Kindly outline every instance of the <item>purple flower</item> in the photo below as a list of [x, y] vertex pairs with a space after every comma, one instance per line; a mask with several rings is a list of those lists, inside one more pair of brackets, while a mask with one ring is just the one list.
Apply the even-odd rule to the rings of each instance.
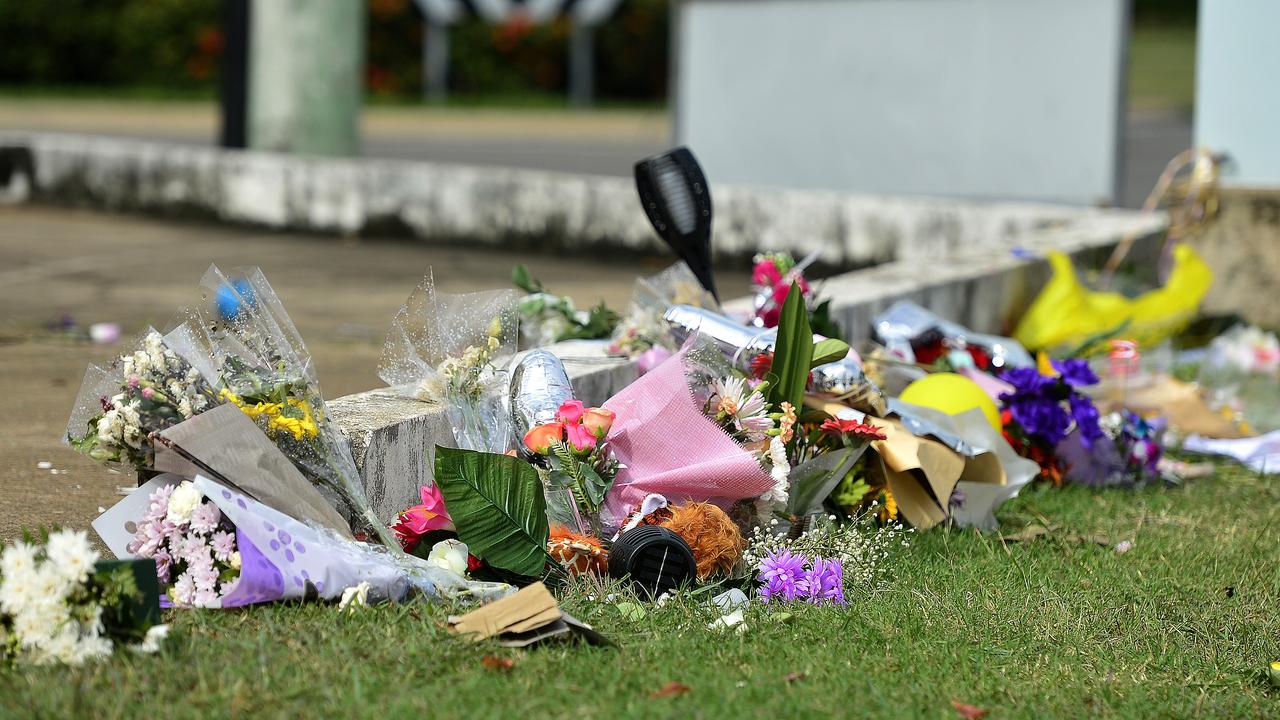
[[1051, 361], [1052, 366], [1057, 370], [1064, 382], [1073, 387], [1077, 387], [1097, 384], [1099, 379], [1089, 366], [1087, 361], [1082, 359], [1069, 359], [1060, 361]]
[[1000, 378], [1015, 387], [1015, 393], [1002, 395], [1001, 399], [1005, 400], [1027, 395], [1038, 395], [1044, 393], [1057, 383], [1057, 379], [1043, 375], [1035, 368], [1016, 368], [1006, 371]]
[[1072, 393], [1069, 399], [1069, 403], [1071, 410], [1071, 415], [1080, 431], [1083, 445], [1087, 448], [1096, 442], [1104, 438], [1104, 433], [1099, 423], [1099, 414], [1091, 399], [1078, 393]]
[[841, 605], [846, 604], [843, 592], [843, 570], [841, 561], [837, 559], [829, 560], [816, 556], [810, 570], [806, 571], [797, 585], [797, 593], [812, 604], [820, 605], [826, 602]]
[[1027, 435], [1035, 437], [1050, 445], [1055, 445], [1062, 440], [1070, 426], [1071, 418], [1056, 400], [1032, 397], [1024, 399], [1016, 397], [1009, 405], [1013, 418]]
[[797, 584], [803, 576], [805, 560], [804, 556], [792, 554], [787, 548], [767, 554], [761, 565], [759, 579], [761, 586], [758, 590], [758, 596], [766, 603], [775, 597], [788, 602], [797, 598]]

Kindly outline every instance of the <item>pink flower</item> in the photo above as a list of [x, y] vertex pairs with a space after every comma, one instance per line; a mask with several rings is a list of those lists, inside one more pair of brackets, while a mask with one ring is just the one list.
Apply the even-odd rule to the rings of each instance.
[[591, 408], [586, 411], [583, 419], [582, 424], [592, 435], [598, 439], [602, 439], [606, 437], [616, 417], [614, 412], [604, 408]]
[[420, 493], [423, 503], [406, 510], [399, 515], [397, 523], [392, 528], [406, 551], [412, 551], [418, 544], [424, 535], [435, 530], [452, 529], [453, 523], [445, 508], [444, 501], [437, 485], [421, 486]]
[[551, 444], [562, 440], [564, 433], [564, 426], [559, 422], [554, 422], [537, 426], [529, 430], [523, 440], [525, 447], [535, 454], [547, 454]]
[[671, 351], [661, 346], [655, 346], [640, 354], [636, 360], [636, 364], [639, 375], [643, 375], [652, 370], [672, 356]]
[[140, 377], [135, 374], [131, 374], [128, 378], [127, 383], [129, 387], [133, 388], [137, 388], [140, 383]]
[[557, 413], [556, 419], [567, 425], [574, 425], [580, 422], [585, 412], [584, 404], [578, 400], [571, 400], [562, 404]]
[[233, 534], [225, 531], [219, 531], [212, 536], [211, 543], [216, 559], [223, 562], [227, 561], [235, 550], [235, 538]]
[[755, 264], [752, 274], [752, 283], [757, 286], [764, 287], [772, 287], [781, 281], [782, 275], [778, 267], [772, 259], [765, 259], [760, 262]]
[[142, 389], [141, 394], [143, 398], [148, 399], [152, 399], [154, 395], [154, 391], [153, 388], [148, 387]]
[[190, 526], [193, 531], [200, 534], [208, 534], [216, 530], [221, 517], [221, 513], [217, 506], [211, 502], [205, 502], [198, 507], [192, 513]]
[[168, 584], [170, 578], [170, 574], [172, 558], [167, 551], [162, 549], [155, 554], [154, 558], [157, 568], [157, 576], [160, 582]]
[[594, 449], [597, 443], [597, 439], [588, 428], [583, 425], [580, 424], [576, 425], [571, 425], [566, 428], [570, 447], [576, 452], [583, 453], [587, 453]]

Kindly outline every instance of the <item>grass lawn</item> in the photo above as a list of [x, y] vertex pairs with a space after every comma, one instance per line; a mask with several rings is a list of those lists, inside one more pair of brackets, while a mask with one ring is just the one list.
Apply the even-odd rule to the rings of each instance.
[[[744, 634], [712, 632], [705, 627], [715, 616], [702, 595], [647, 609], [644, 619], [625, 618], [615, 605], [588, 601], [582, 591], [563, 600], [568, 609], [618, 642], [617, 650], [558, 644], [522, 652], [460, 641], [440, 629], [448, 609], [422, 603], [366, 609], [357, 616], [340, 616], [333, 606], [272, 606], [246, 610], [174, 613], [171, 641], [158, 657], [121, 655], [81, 670], [31, 669], [0, 676], [0, 715], [31, 717], [204, 717], [208, 716], [327, 717], [750, 717], [833, 716], [957, 718], [952, 699], [989, 709], [988, 717], [1276, 717], [1280, 696], [1263, 678], [1268, 661], [1280, 659], [1280, 486], [1251, 474], [1225, 467], [1217, 477], [1170, 490], [1151, 488], [1136, 492], [1035, 489], [1005, 506], [1002, 516], [1006, 535], [1039, 520], [1063, 526], [1054, 536], [1005, 545], [998, 534], [937, 530], [920, 534], [894, 559], [895, 577], [888, 591], [854, 598], [846, 609], [795, 607], [785, 619], [776, 608], [751, 607]], [[1077, 539], [1089, 533], [1134, 543], [1127, 554]], [[490, 654], [515, 660], [510, 671], [488, 670], [481, 659]], [[651, 695], [672, 680], [689, 687], [688, 693], [655, 699]]]

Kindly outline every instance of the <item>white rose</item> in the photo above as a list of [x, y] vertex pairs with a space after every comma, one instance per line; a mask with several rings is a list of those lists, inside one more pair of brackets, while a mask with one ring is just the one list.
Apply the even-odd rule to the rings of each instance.
[[344, 589], [341, 596], [338, 609], [340, 613], [346, 611], [350, 608], [367, 606], [367, 599], [368, 593], [371, 587], [367, 581], [363, 581], [357, 585]]
[[167, 510], [167, 519], [178, 525], [188, 522], [192, 513], [201, 503], [203, 496], [193, 483], [187, 481], [180, 484], [171, 494]]
[[451, 571], [459, 575], [463, 575], [467, 571], [468, 548], [466, 544], [454, 539], [447, 539], [434, 544], [426, 562], [430, 565]]

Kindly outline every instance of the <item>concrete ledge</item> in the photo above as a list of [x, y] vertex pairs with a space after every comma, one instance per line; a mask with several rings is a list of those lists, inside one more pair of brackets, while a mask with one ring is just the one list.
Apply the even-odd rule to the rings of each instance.
[[[0, 202], [37, 202], [196, 217], [277, 229], [341, 234], [406, 233], [430, 242], [475, 242], [509, 247], [523, 242], [552, 250], [604, 247], [645, 252], [665, 252], [643, 217], [630, 179], [536, 171], [366, 159], [327, 159], [82, 135], [0, 132]], [[849, 268], [899, 260], [934, 258], [968, 250], [1012, 245], [1064, 228], [1115, 236], [1133, 226], [1137, 213], [1044, 204], [1004, 203], [714, 186], [716, 252], [722, 258], [745, 257], [762, 250], [790, 251], [801, 257], [817, 249], [824, 264]]]
[[[432, 481], [435, 445], [456, 447], [443, 405], [401, 397], [387, 387], [334, 399], [327, 403], [330, 414], [349, 439], [355, 459], [361, 471], [369, 501], [380, 519], [392, 523], [399, 511], [419, 502], [419, 487]], [[637, 378], [635, 367], [625, 359], [609, 357], [605, 351], [606, 341], [572, 341], [547, 347], [563, 360], [579, 399], [590, 405], [597, 405]]]

